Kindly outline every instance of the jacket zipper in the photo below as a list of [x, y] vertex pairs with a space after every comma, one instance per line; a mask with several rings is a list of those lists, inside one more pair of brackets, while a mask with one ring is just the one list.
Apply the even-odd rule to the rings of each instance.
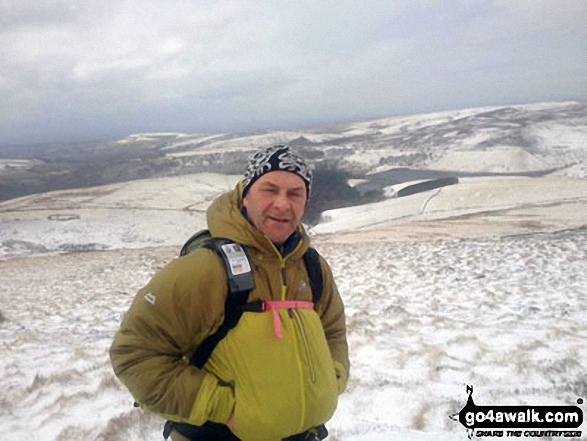
[[290, 309], [292, 311], [292, 315], [290, 315], [294, 320], [295, 325], [298, 330], [300, 336], [303, 344], [306, 357], [307, 363], [310, 373], [310, 378], [312, 383], [316, 383], [316, 376], [314, 363], [312, 358], [309, 344], [307, 335], [305, 330], [301, 323], [301, 319], [298, 312]]
[[[299, 376], [300, 400], [301, 413], [300, 430], [303, 431], [307, 406], [304, 383], [304, 366], [298, 340], [294, 336], [293, 340], [295, 348], [295, 354], [298, 366]], [[287, 283], [286, 262], [289, 256], [293, 254], [301, 245], [301, 241], [297, 244], [293, 251], [284, 257], [269, 238], [267, 238], [279, 259], [281, 276], [281, 301], [285, 300], [287, 292]], [[288, 314], [294, 321], [294, 328], [299, 328], [299, 333], [302, 337], [302, 342], [305, 349], [306, 358], [310, 364], [309, 349], [306, 336], [301, 329], [301, 325], [297, 323], [295, 316], [297, 315], [292, 309], [288, 309]], [[314, 378], [312, 381], [315, 382]]]
[[[306, 417], [307, 407], [304, 383], [304, 369], [303, 362], [301, 358], [300, 353], [299, 342], [295, 337], [292, 339], [295, 347], [295, 356], [298, 367], [298, 371], [299, 373], [298, 377], [299, 381], [300, 399], [300, 418], [299, 432], [302, 432], [304, 429], [305, 415]], [[292, 328], [292, 332], [296, 332]], [[292, 326], [295, 327], [295, 325]]]
[[287, 283], [286, 266], [285, 268], [286, 262], [290, 255], [294, 254], [301, 245], [302, 244], [301, 240], [292, 251], [286, 256], [282, 256], [278, 249], [276, 247], [274, 243], [266, 236], [265, 236], [268, 241], [278, 257], [280, 263], [281, 281], [281, 300], [285, 300], [287, 292]]

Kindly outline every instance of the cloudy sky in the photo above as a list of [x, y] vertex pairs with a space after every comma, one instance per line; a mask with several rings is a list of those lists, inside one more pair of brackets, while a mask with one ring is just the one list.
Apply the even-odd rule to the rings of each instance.
[[225, 132], [316, 127], [333, 123], [397, 115], [491, 105], [567, 100], [587, 100], [587, 1], [583, 0], [303, 0], [287, 1], [265, 0], [0, 0], [0, 143], [74, 142], [120, 138], [132, 133], [158, 131]]

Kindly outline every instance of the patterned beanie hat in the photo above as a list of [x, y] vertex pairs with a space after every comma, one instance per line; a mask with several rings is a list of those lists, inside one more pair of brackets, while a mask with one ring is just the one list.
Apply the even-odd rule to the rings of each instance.
[[242, 197], [244, 198], [248, 191], [255, 181], [265, 174], [274, 171], [287, 171], [295, 174], [303, 180], [306, 186], [307, 194], [307, 199], [309, 199], [312, 182], [312, 174], [310, 169], [303, 158], [292, 151], [289, 146], [281, 145], [277, 145], [261, 149], [254, 154], [250, 159], [243, 178], [242, 185], [243, 190]]

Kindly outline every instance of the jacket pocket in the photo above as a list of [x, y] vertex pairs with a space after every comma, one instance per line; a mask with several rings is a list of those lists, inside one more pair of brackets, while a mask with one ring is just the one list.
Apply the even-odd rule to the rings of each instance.
[[312, 422], [309, 427], [325, 423], [331, 418], [337, 406], [339, 386], [334, 365], [319, 317], [314, 310], [295, 310], [293, 319], [296, 323], [297, 339], [303, 347], [301, 354], [304, 358], [302, 364], [306, 367], [305, 378], [304, 398], [306, 406], [305, 410], [307, 423]]

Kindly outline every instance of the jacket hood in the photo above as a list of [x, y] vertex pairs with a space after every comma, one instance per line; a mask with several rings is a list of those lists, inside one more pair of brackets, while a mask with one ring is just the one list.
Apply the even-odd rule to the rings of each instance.
[[[276, 249], [270, 239], [250, 223], [243, 215], [241, 211], [242, 207], [241, 186], [240, 182], [233, 190], [223, 194], [216, 199], [207, 210], [207, 221], [209, 229], [213, 237], [222, 237], [230, 239], [246, 246], [258, 249], [259, 251], [275, 253]], [[303, 255], [310, 245], [310, 240], [301, 224], [299, 224], [295, 233], [298, 237], [299, 245], [295, 247], [294, 255], [298, 256]]]

